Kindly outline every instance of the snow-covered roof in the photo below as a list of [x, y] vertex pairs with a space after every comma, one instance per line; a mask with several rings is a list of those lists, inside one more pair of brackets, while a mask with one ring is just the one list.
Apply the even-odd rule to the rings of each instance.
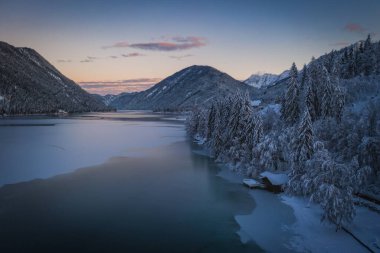
[[287, 174], [279, 173], [277, 174], [266, 171], [266, 172], [261, 173], [260, 176], [264, 178], [264, 177], [268, 178], [268, 179], [272, 184], [273, 185], [282, 185], [288, 182], [288, 178]]
[[252, 102], [251, 100], [251, 105], [255, 107], [259, 106], [261, 104], [261, 100], [253, 100]]

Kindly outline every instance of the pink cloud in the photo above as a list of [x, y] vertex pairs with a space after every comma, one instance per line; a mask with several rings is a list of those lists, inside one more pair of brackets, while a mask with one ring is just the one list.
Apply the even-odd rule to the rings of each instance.
[[351, 32], [361, 33], [365, 31], [367, 30], [362, 26], [360, 24], [354, 23], [349, 23], [345, 25], [344, 30]]
[[144, 54], [138, 53], [137, 52], [135, 53], [122, 54], [121, 56], [126, 58], [129, 57], [133, 57], [146, 56]]
[[145, 90], [151, 87], [155, 84], [162, 80], [161, 78], [140, 78], [136, 79], [132, 79], [113, 81], [101, 81], [83, 82], [79, 82], [79, 85], [86, 90], [91, 93], [99, 94], [103, 95], [110, 94], [118, 94], [124, 92], [133, 92]]
[[169, 56], [169, 57], [174, 59], [181, 60], [184, 58], [192, 57], [194, 55], [188, 54], [184, 55], [174, 56]]
[[338, 42], [329, 44], [332, 46], [342, 46], [340, 47], [348, 46], [350, 43], [343, 41]]
[[167, 41], [155, 42], [136, 43], [120, 42], [116, 43], [111, 46], [102, 47], [105, 48], [114, 48], [127, 47], [145, 50], [160, 51], [171, 51], [184, 50], [201, 47], [207, 45], [206, 39], [202, 37], [192, 36], [183, 37], [180, 36], [172, 37]]

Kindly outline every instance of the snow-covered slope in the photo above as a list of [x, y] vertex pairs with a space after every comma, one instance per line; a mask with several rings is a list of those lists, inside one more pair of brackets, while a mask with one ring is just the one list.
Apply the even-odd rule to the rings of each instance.
[[132, 94], [129, 93], [117, 96], [110, 104], [118, 109], [145, 109], [165, 111], [171, 111], [188, 110], [197, 105], [207, 105], [214, 99], [226, 96], [228, 94], [239, 92], [244, 92], [248, 91], [251, 95], [258, 90], [234, 79], [230, 76], [217, 70], [209, 66], [196, 66], [196, 65], [184, 69], [166, 78], [148, 90]]
[[280, 81], [289, 77], [289, 70], [286, 70], [279, 75], [267, 73], [261, 74], [254, 74], [252, 75], [247, 79], [243, 82], [245, 83], [256, 88], [261, 88], [270, 86], [274, 85]]

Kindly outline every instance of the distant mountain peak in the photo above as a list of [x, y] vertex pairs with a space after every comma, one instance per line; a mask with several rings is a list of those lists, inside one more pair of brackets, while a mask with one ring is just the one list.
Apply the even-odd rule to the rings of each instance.
[[194, 65], [183, 69], [164, 79], [152, 87], [145, 91], [139, 92], [131, 96], [130, 94], [118, 96], [111, 101], [111, 105], [119, 109], [140, 109], [163, 110], [187, 110], [197, 105], [201, 105], [209, 103], [214, 99], [233, 93], [247, 91], [252, 93], [253, 88], [210, 66]]
[[289, 70], [285, 70], [285, 71], [278, 75], [277, 74], [265, 73], [257, 73], [252, 75], [247, 79], [243, 82], [253, 87], [258, 88], [263, 88], [268, 87], [274, 85], [284, 79], [288, 78], [289, 76]]

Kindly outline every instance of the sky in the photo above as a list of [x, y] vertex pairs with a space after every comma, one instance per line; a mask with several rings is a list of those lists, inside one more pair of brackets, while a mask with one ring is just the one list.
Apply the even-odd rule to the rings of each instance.
[[323, 54], [363, 39], [370, 33], [375, 41], [380, 39], [380, 0], [320, 0], [316, 1], [282, 0], [161, 0], [63, 0], [59, 1], [47, 0], [0, 0], [0, 40], [18, 47], [29, 47], [35, 49], [65, 75], [79, 84], [89, 92], [103, 94], [116, 94], [123, 92], [144, 90], [166, 77], [186, 67], [193, 65], [209, 65], [227, 73], [238, 80], [244, 80], [252, 74], [265, 72], [278, 74], [290, 67], [293, 61], [300, 68], [314, 56], [318, 57]]

